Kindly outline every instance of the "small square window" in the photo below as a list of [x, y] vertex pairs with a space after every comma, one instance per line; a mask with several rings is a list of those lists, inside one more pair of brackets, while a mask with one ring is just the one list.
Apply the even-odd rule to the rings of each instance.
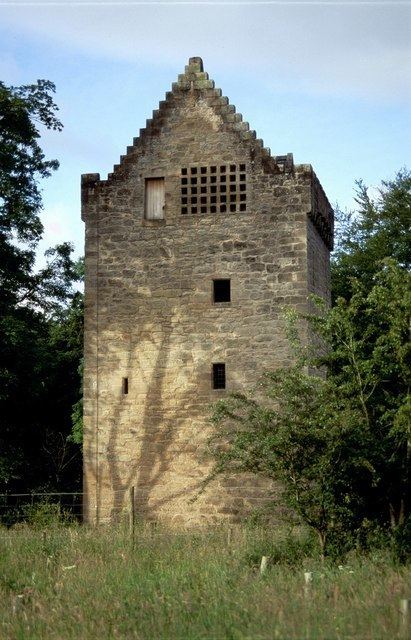
[[216, 213], [217, 209], [215, 205], [211, 205], [210, 208], [210, 212], [212, 213]]
[[201, 167], [200, 171], [202, 175], [203, 174], [206, 174], [207, 172], [207, 167]]
[[236, 170], [236, 165], [230, 165], [230, 172], [235, 172]]
[[245, 164], [240, 164], [239, 168], [241, 172], [242, 171], [245, 171], [246, 167]]
[[191, 174], [197, 174], [197, 167], [192, 167], [191, 170]]
[[213, 282], [213, 299], [215, 303], [226, 302], [231, 302], [231, 284], [230, 279], [214, 279]]
[[212, 375], [213, 389], [226, 389], [226, 378], [225, 363], [214, 363], [212, 366]]
[[182, 171], [182, 175], [187, 175], [187, 168], [182, 168], [181, 173]]

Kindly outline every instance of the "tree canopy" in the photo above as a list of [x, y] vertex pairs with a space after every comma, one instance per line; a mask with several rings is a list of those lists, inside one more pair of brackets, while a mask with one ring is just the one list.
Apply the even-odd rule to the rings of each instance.
[[80, 265], [72, 260], [72, 246], [67, 242], [46, 251], [47, 265], [39, 271], [35, 269], [36, 249], [44, 231], [40, 218], [42, 206], [40, 180], [49, 177], [58, 167], [58, 161], [46, 159], [39, 143], [41, 132], [48, 129], [60, 131], [62, 126], [56, 115], [58, 109], [53, 99], [54, 84], [45, 80], [38, 80], [36, 84], [10, 88], [0, 82], [0, 400], [1, 429], [0, 434], [0, 491], [17, 489], [26, 491], [41, 487], [69, 486], [79, 474], [78, 462], [74, 473], [74, 461], [79, 458], [78, 452], [67, 440], [71, 427], [71, 407], [78, 399], [80, 383], [78, 370], [82, 351], [82, 296], [72, 285], [82, 277]]

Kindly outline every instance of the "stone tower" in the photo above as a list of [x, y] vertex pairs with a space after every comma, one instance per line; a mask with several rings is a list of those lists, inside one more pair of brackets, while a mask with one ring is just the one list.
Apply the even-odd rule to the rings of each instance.
[[99, 174], [82, 175], [82, 217], [86, 225], [84, 420], [84, 515], [87, 522], [104, 522], [119, 516], [127, 506], [128, 487], [135, 486], [135, 509], [142, 517], [176, 524], [210, 522], [223, 518], [239, 519], [264, 498], [266, 489], [256, 479], [232, 478], [211, 484], [197, 500], [192, 501], [211, 464], [203, 454], [203, 445], [210, 431], [208, 420], [210, 405], [227, 393], [252, 386], [263, 371], [286, 364], [290, 356], [282, 325], [281, 308], [286, 304], [305, 311], [310, 292], [329, 298], [329, 256], [333, 235], [333, 212], [311, 165], [294, 165], [292, 154], [274, 157], [204, 71], [201, 58], [191, 58], [185, 69], [107, 180], [101, 180]]

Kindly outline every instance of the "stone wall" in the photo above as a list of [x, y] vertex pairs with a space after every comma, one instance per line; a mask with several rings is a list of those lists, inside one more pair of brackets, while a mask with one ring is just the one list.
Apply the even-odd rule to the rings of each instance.
[[[211, 463], [205, 454], [205, 442], [210, 433], [209, 405], [231, 391], [250, 388], [263, 371], [289, 362], [290, 354], [283, 330], [281, 307], [287, 305], [306, 310], [309, 290], [326, 296], [329, 289], [328, 250], [312, 216], [314, 175], [310, 165], [293, 166], [292, 160], [274, 159], [204, 73], [200, 59], [192, 59], [179, 80], [106, 182], [93, 173], [82, 178], [82, 209], [86, 227], [84, 468], [85, 520], [102, 522], [119, 516], [127, 506], [128, 487], [135, 486], [137, 515], [178, 524], [212, 523], [222, 518], [237, 520], [268, 498], [270, 486], [255, 478], [234, 478], [215, 481], [193, 502]], [[210, 213], [182, 214], [182, 167], [245, 165], [247, 202], [246, 211]], [[145, 179], [165, 177], [165, 220], [144, 220]], [[215, 277], [231, 279], [231, 302], [213, 303], [212, 288]], [[212, 389], [212, 363], [226, 363], [226, 390]], [[128, 394], [124, 393], [124, 379], [128, 380]], [[324, 218], [332, 214], [324, 209]]]

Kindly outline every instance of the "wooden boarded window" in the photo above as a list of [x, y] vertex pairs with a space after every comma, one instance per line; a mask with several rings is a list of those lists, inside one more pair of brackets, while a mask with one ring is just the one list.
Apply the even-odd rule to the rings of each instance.
[[157, 220], [164, 219], [165, 193], [164, 182], [164, 178], [148, 178], [145, 182], [145, 219], [150, 220]]

